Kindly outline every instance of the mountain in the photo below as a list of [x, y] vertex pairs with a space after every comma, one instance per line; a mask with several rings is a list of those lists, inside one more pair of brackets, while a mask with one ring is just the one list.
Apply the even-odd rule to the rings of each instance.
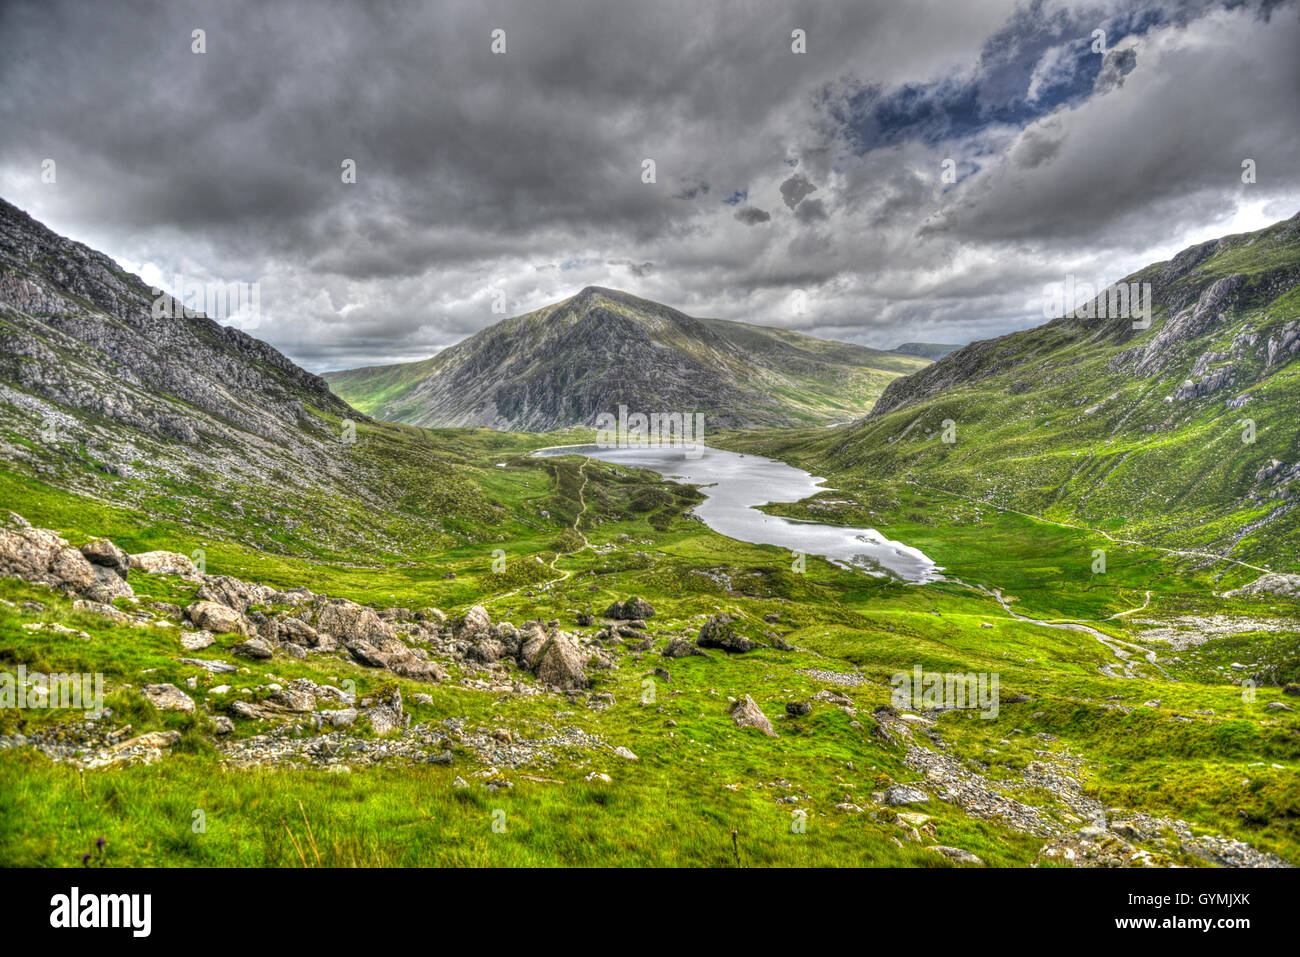
[[[475, 484], [461, 476], [449, 458], [414, 442], [397, 427], [379, 428], [334, 395], [322, 379], [303, 370], [268, 344], [200, 314], [187, 313], [170, 296], [158, 301], [149, 287], [104, 255], [58, 235], [6, 201], [0, 200], [0, 454], [6, 466], [0, 485], [7, 495], [27, 495], [34, 484], [141, 510], [158, 522], [173, 521], [188, 529], [223, 532], [277, 551], [290, 545], [326, 552], [341, 541], [368, 541], [382, 551], [395, 541], [443, 535], [464, 511], [489, 511]], [[393, 529], [373, 520], [376, 512], [393, 517]]]
[[917, 356], [932, 360], [937, 360], [962, 347], [958, 344], [947, 344], [916, 342], [908, 342], [895, 347], [892, 352]]
[[672, 308], [609, 289], [588, 286], [575, 296], [530, 313], [501, 321], [424, 361], [327, 373], [324, 377], [338, 396], [375, 418], [418, 425], [487, 426], [495, 429], [544, 431], [576, 425], [593, 426], [598, 415], [625, 405], [633, 412], [704, 412], [708, 428], [829, 424], [865, 414], [890, 380], [924, 366], [925, 361], [845, 343], [829, 342], [795, 332], [723, 320], [694, 318]]
[[1136, 329], [1130, 318], [1084, 318], [1081, 309], [1037, 328], [967, 345], [917, 373], [892, 382], [868, 417], [849, 426], [781, 443], [795, 459], [866, 480], [903, 474], [912, 483], [1018, 510], [1180, 548], [1201, 548], [1247, 561], [1273, 560], [1294, 566], [1300, 553], [1300, 378], [1300, 220], [1300, 215], [1259, 231], [1202, 243], [1125, 278], [1124, 283], [1149, 283], [1153, 308], [1150, 329]]

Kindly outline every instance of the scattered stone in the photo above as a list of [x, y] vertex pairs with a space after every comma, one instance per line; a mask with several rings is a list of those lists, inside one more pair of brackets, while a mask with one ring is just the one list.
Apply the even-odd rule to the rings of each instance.
[[742, 728], [755, 728], [770, 737], [778, 737], [770, 721], [749, 694], [745, 694], [739, 700], [732, 703], [728, 709], [736, 726]]
[[751, 651], [761, 646], [746, 637], [736, 634], [734, 619], [728, 614], [722, 613], [709, 617], [702, 626], [696, 644], [702, 648], [716, 648], [735, 653], [743, 653]]
[[183, 648], [188, 651], [197, 651], [202, 650], [214, 644], [215, 638], [210, 631], [182, 631], [180, 635], [180, 642]]
[[241, 613], [223, 604], [206, 600], [193, 602], [186, 610], [186, 615], [196, 628], [217, 633], [231, 633], [245, 635], [252, 635], [255, 631]]
[[656, 613], [654, 607], [642, 597], [632, 597], [620, 603], [616, 601], [607, 608], [603, 616], [610, 619], [631, 621], [639, 619], [644, 620], [653, 617]]
[[662, 652], [663, 656], [672, 659], [690, 656], [709, 657], [706, 653], [687, 639], [679, 636], [672, 638]]
[[948, 846], [935, 845], [927, 847], [927, 850], [939, 853], [953, 861], [964, 864], [980, 865], [984, 863], [978, 856], [964, 849]]
[[910, 804], [927, 803], [931, 800], [929, 795], [915, 787], [902, 784], [895, 784], [886, 789], [884, 793], [884, 803], [890, 806], [901, 806]]
[[169, 683], [146, 685], [140, 690], [144, 697], [157, 709], [167, 711], [172, 710], [192, 713], [195, 709], [194, 701], [187, 695], [174, 685]]
[[253, 638], [231, 647], [231, 652], [238, 656], [254, 660], [266, 660], [273, 657], [273, 649], [265, 640], [258, 638]]
[[131, 567], [149, 574], [160, 575], [172, 575], [198, 583], [203, 582], [203, 577], [190, 558], [182, 554], [165, 551], [153, 551], [130, 555], [129, 559]]
[[535, 672], [539, 681], [563, 690], [575, 690], [584, 689], [590, 684], [583, 667], [584, 661], [583, 655], [564, 632], [557, 632], [551, 636], [537, 653]]
[[182, 736], [179, 731], [170, 730], [166, 731], [157, 731], [145, 733], [114, 746], [118, 749], [124, 749], [138, 747], [159, 749], [173, 746], [181, 741]]

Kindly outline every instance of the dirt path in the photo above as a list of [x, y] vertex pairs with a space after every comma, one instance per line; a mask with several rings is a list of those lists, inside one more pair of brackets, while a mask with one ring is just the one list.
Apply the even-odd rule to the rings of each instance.
[[594, 547], [579, 527], [582, 518], [589, 508], [585, 500], [585, 491], [588, 481], [585, 471], [588, 460], [584, 459], [579, 468], [582, 481], [577, 495], [582, 506], [574, 520], [572, 527], [575, 533], [582, 539], [583, 546], [568, 552], [558, 553], [546, 564], [551, 571], [559, 571], [559, 576], [545, 582], [522, 585], [508, 592], [483, 600], [480, 604], [487, 606], [515, 595], [527, 588], [544, 589], [570, 578], [573, 572], [556, 569], [556, 563], [559, 558], [574, 555]]

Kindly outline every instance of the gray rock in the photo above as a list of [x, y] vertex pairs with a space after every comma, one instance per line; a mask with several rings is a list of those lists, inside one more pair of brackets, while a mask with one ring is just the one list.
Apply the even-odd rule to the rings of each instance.
[[644, 599], [638, 596], [628, 598], [622, 602], [615, 601], [605, 612], [604, 617], [617, 620], [644, 620], [655, 616], [655, 608]]
[[492, 624], [489, 614], [482, 605], [475, 605], [468, 610], [455, 630], [456, 637], [461, 640], [477, 641], [490, 635]]
[[141, 690], [142, 695], [158, 710], [169, 711], [173, 710], [189, 713], [195, 712], [195, 705], [193, 700], [172, 683], [145, 685]]
[[82, 546], [81, 552], [92, 565], [107, 568], [122, 580], [126, 580], [129, 574], [130, 566], [130, 557], [126, 552], [107, 539], [96, 539]]
[[902, 784], [895, 784], [886, 789], [884, 793], [884, 803], [890, 806], [902, 806], [910, 804], [927, 803], [931, 800], [929, 795], [915, 787]]
[[739, 728], [753, 728], [770, 737], [777, 737], [770, 721], [749, 694], [745, 694], [738, 700], [730, 705], [729, 710], [733, 721]]
[[964, 849], [948, 846], [935, 845], [927, 847], [928, 850], [938, 853], [958, 863], [977, 865], [983, 865], [983, 861], [978, 856]]
[[254, 633], [254, 629], [241, 613], [223, 604], [205, 600], [194, 602], [186, 608], [186, 615], [196, 628], [218, 634], [227, 633], [249, 635]]
[[142, 571], [148, 574], [177, 576], [189, 581], [202, 582], [203, 578], [193, 561], [187, 556], [178, 553], [166, 551], [152, 551], [130, 555], [129, 559], [131, 567]]
[[377, 735], [384, 735], [396, 729], [410, 726], [411, 716], [403, 710], [401, 692], [395, 685], [378, 692], [364, 696], [358, 702], [357, 711], [370, 722], [372, 728]]
[[736, 634], [734, 619], [725, 612], [709, 617], [702, 626], [696, 644], [702, 648], [715, 648], [734, 653], [743, 653], [751, 651], [760, 646], [746, 637]]
[[258, 638], [253, 638], [233, 646], [230, 651], [238, 656], [256, 660], [267, 660], [273, 656], [273, 649], [265, 640]]
[[584, 656], [565, 632], [555, 632], [537, 652], [535, 672], [539, 681], [563, 690], [585, 689], [590, 684], [584, 669]]

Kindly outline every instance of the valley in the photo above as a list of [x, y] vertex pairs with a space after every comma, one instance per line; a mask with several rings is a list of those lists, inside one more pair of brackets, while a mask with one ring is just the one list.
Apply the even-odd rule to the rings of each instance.
[[[0, 707], [0, 861], [72, 868], [103, 837], [110, 865], [223, 866], [1293, 866], [1300, 861], [1300, 614], [1291, 483], [1295, 470], [1295, 220], [1152, 267], [1156, 319], [1147, 333], [1067, 320], [957, 350], [886, 384], [873, 412], [840, 426], [709, 428], [710, 452], [731, 466], [714, 476], [636, 454], [573, 455], [597, 437], [590, 426], [535, 431], [391, 423], [356, 410], [267, 345], [198, 316], [152, 324], [147, 287], [106, 259], [6, 207], [0, 220], [0, 447], [0, 670], [36, 688], [56, 675], [102, 674], [102, 708]], [[897, 677], [936, 674], [998, 677], [996, 710], [898, 700]], [[784, 469], [791, 484], [756, 512], [816, 536], [803, 554], [723, 523], [757, 502], [754, 486]], [[815, 543], [855, 541], [869, 530], [917, 564], [902, 577]], [[1232, 269], [1239, 298], [1207, 294]], [[1241, 407], [1256, 421], [1255, 443], [1240, 441]]]

